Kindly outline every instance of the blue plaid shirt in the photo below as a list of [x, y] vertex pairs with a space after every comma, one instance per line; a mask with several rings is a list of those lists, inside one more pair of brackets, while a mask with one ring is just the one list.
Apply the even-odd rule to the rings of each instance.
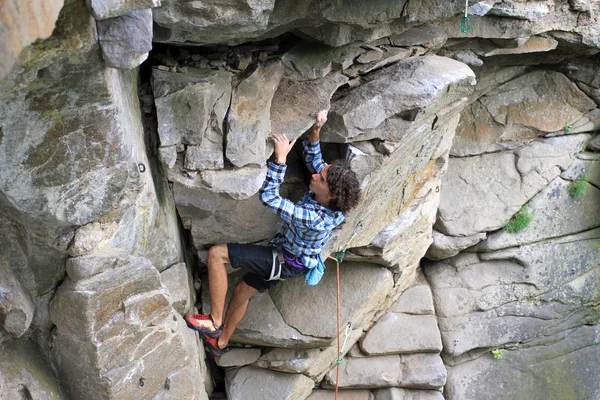
[[[279, 188], [285, 177], [286, 165], [269, 162], [265, 180], [260, 190], [260, 200], [267, 208], [281, 217], [284, 221], [280, 227], [278, 233], [271, 242], [271, 245], [284, 248], [293, 254], [300, 257], [304, 265], [309, 268], [314, 268], [318, 263], [318, 257], [330, 236], [332, 230], [344, 220], [344, 214], [339, 211], [333, 211], [314, 200], [314, 194], [310, 189], [296, 205], [289, 200], [281, 197], [279, 193]], [[318, 173], [327, 165], [322, 159], [319, 142], [310, 142], [305, 140], [303, 144], [306, 163], [311, 173]]]

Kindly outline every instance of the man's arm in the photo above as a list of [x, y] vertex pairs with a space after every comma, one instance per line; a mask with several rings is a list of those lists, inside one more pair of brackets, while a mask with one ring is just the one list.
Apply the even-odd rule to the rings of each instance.
[[305, 160], [308, 168], [312, 173], [319, 173], [327, 164], [323, 161], [320, 149], [320, 131], [322, 127], [327, 120], [327, 110], [323, 110], [317, 113], [315, 124], [311, 127], [311, 133], [306, 141], [303, 143]]
[[268, 209], [278, 215], [287, 222], [306, 227], [310, 227], [319, 222], [319, 216], [313, 211], [307, 210], [306, 208], [298, 207], [291, 201], [282, 197], [279, 192], [280, 186], [283, 182], [286, 170], [286, 161], [287, 155], [295, 143], [295, 140], [290, 143], [284, 135], [273, 134], [273, 138], [275, 146], [275, 162], [269, 162], [268, 165], [266, 178], [259, 192], [259, 199]]

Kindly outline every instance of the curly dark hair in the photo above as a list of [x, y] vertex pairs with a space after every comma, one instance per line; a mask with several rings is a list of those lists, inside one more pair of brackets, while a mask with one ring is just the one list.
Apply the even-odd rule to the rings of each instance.
[[361, 192], [358, 180], [355, 173], [351, 169], [349, 164], [346, 161], [338, 160], [330, 165], [327, 174], [327, 182], [331, 193], [334, 197], [330, 201], [329, 208], [334, 211], [346, 212], [357, 206]]

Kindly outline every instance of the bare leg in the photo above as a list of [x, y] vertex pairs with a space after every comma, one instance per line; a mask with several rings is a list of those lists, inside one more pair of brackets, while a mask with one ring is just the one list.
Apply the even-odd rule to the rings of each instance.
[[228, 285], [227, 273], [225, 264], [230, 263], [227, 246], [226, 244], [219, 244], [210, 248], [208, 254], [208, 269], [209, 291], [211, 299], [211, 315], [216, 326], [217, 327], [221, 326], [223, 319], [223, 315], [224, 307]]
[[257, 290], [246, 284], [243, 280], [238, 283], [234, 289], [234, 292], [227, 309], [225, 323], [222, 334], [218, 341], [219, 348], [224, 348], [228, 343], [237, 326], [245, 314], [250, 298], [258, 292]]

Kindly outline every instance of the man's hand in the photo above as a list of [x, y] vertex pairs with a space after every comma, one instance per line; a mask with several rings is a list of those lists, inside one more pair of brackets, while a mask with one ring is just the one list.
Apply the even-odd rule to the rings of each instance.
[[308, 139], [311, 142], [316, 142], [320, 140], [320, 130], [327, 120], [327, 116], [328, 112], [327, 110], [320, 110], [316, 115], [316, 121], [312, 128], [312, 131]]
[[287, 155], [293, 147], [297, 139], [294, 139], [291, 143], [284, 134], [273, 134], [274, 147], [275, 157], [275, 162], [279, 164], [286, 164]]

